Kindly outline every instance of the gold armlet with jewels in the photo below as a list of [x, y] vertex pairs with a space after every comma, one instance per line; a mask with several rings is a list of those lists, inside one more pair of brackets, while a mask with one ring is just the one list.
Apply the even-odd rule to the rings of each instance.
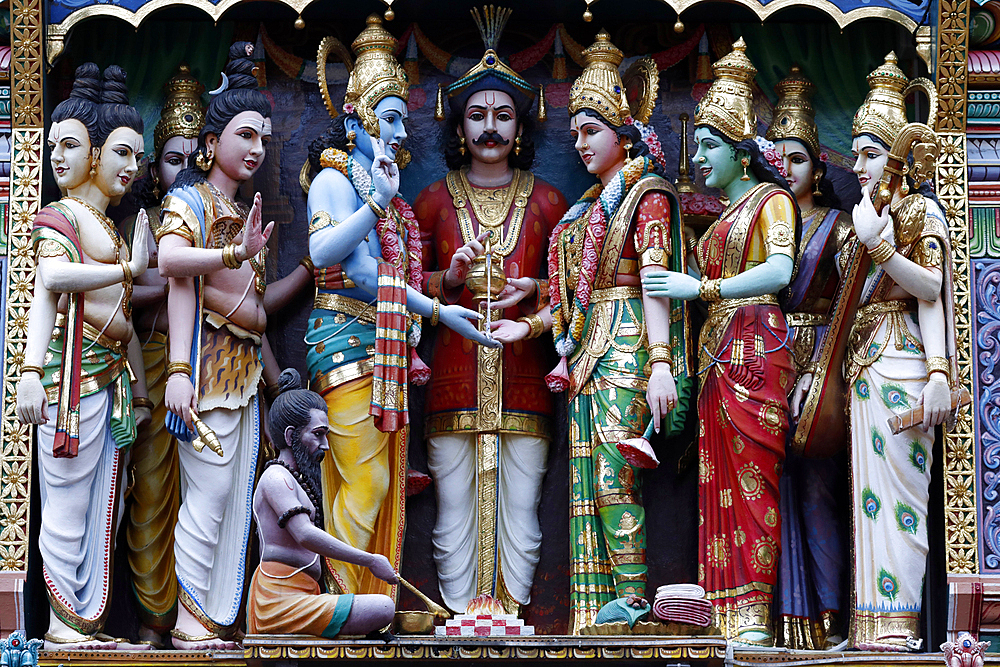
[[713, 279], [701, 278], [699, 289], [699, 297], [704, 301], [710, 303], [714, 303], [721, 300], [721, 287], [722, 279]]
[[536, 314], [530, 314], [520, 318], [516, 321], [525, 323], [529, 325], [530, 330], [528, 338], [531, 339], [541, 336], [544, 331], [544, 323], [541, 317]]
[[945, 357], [937, 356], [933, 357], [928, 357], [925, 363], [927, 372], [929, 377], [934, 372], [940, 372], [944, 373], [949, 383], [951, 379], [950, 375], [951, 369], [949, 362]]
[[877, 264], [882, 264], [889, 260], [896, 253], [896, 249], [894, 245], [886, 240], [884, 239], [873, 249], [869, 250], [870, 258]]
[[310, 234], [329, 226], [332, 227], [337, 226], [331, 215], [325, 211], [319, 210], [314, 213], [310, 221], [308, 230]]

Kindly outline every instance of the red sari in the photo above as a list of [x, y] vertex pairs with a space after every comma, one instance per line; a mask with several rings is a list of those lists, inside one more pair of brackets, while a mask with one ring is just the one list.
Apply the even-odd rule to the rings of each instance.
[[[709, 316], [702, 330], [699, 345], [701, 388], [699, 396], [699, 578], [715, 608], [715, 620], [726, 638], [750, 644], [773, 645], [771, 606], [777, 579], [780, 544], [779, 484], [789, 426], [788, 389], [795, 376], [786, 322], [774, 294], [738, 299], [726, 299], [710, 305]], [[698, 242], [696, 253], [703, 276], [710, 279], [729, 278], [764, 262], [772, 253], [794, 256], [795, 205], [788, 192], [768, 183], [758, 185], [730, 206]]]

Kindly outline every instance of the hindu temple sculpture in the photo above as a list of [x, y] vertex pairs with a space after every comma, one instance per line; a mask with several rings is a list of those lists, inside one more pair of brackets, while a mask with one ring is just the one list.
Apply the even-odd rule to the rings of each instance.
[[320, 556], [365, 567], [376, 577], [391, 585], [399, 582], [395, 572], [385, 555], [372, 554], [346, 544], [324, 531], [320, 463], [329, 450], [328, 435], [330, 431], [326, 402], [319, 394], [302, 388], [298, 371], [286, 368], [279, 381], [278, 395], [272, 403], [268, 415], [269, 431], [275, 439], [279, 455], [267, 464], [254, 492], [254, 516], [260, 543], [261, 559], [251, 582], [247, 610], [249, 633], [306, 634], [332, 638], [339, 634], [364, 635], [388, 626], [396, 609], [392, 598], [379, 594], [332, 594], [319, 592], [325, 562]]
[[[819, 367], [822, 347], [839, 281], [836, 257], [852, 228], [850, 216], [839, 208], [840, 203], [826, 174], [811, 97], [816, 87], [795, 67], [775, 87], [778, 99], [773, 119], [765, 138], [774, 142], [787, 174], [787, 181], [802, 214], [802, 224], [797, 242], [795, 275], [782, 297], [782, 305], [789, 328], [796, 378], [792, 385], [790, 410], [793, 423], [788, 446], [789, 451], [780, 481], [782, 528], [782, 552], [779, 561], [778, 609], [774, 617], [779, 643], [787, 648], [816, 650], [839, 644], [842, 640], [841, 620], [843, 579], [846, 562], [844, 510], [840, 495], [846, 473], [846, 458], [806, 458], [801, 455], [808, 441], [797, 429], [800, 409], [813, 387], [813, 377], [841, 370]], [[808, 445], [811, 456], [840, 452], [846, 444], [843, 430], [811, 430]]]
[[234, 200], [239, 186], [256, 172], [264, 158], [271, 131], [271, 106], [252, 73], [252, 44], [237, 41], [231, 48], [222, 87], [215, 91], [188, 167], [179, 173], [161, 208], [162, 223], [157, 231], [160, 273], [168, 277], [169, 358], [164, 401], [169, 411], [167, 426], [178, 439], [182, 500], [173, 539], [179, 601], [175, 627], [171, 631], [176, 649], [234, 648], [239, 631], [251, 510], [250, 503], [261, 437], [259, 381], [274, 387], [279, 373], [265, 336], [264, 275], [265, 244], [274, 223], [262, 229], [260, 195], [250, 209]]
[[852, 599], [849, 645], [862, 649], [912, 650], [920, 647], [920, 615], [928, 544], [927, 517], [935, 427], [950, 417], [958, 406], [959, 392], [951, 392], [957, 379], [952, 268], [948, 227], [935, 197], [923, 182], [932, 177], [938, 150], [938, 138], [927, 125], [907, 122], [904, 98], [910, 88], [925, 86], [931, 93], [930, 119], [937, 113], [932, 83], [917, 79], [909, 83], [892, 52], [868, 77], [870, 91], [854, 118], [852, 152], [858, 156], [854, 167], [864, 194], [852, 215], [856, 239], [843, 251], [844, 296], [857, 310], [850, 323], [845, 370], [849, 391], [853, 528]]
[[[356, 55], [342, 109], [345, 115], [335, 117], [327, 131], [310, 144], [310, 162], [318, 173], [308, 189], [310, 254], [316, 267], [317, 293], [305, 336], [310, 386], [327, 401], [331, 447], [322, 464], [323, 513], [327, 532], [349, 546], [385, 555], [393, 567], [399, 569], [403, 530], [408, 426], [408, 367], [419, 339], [421, 315], [441, 322], [459, 334], [487, 345], [498, 346], [476, 328], [477, 313], [456, 305], [439, 305], [420, 293], [422, 276], [420, 234], [411, 208], [396, 194], [399, 183], [398, 157], [406, 136], [408, 85], [405, 73], [393, 56], [397, 40], [382, 27], [380, 17], [373, 14], [352, 46]], [[328, 559], [332, 589], [341, 593], [381, 593], [395, 597], [395, 586], [358, 564]], [[326, 55], [340, 43], [330, 37], [319, 44], [319, 72], [325, 72]], [[323, 75], [319, 85], [329, 111], [335, 112]]]
[[144, 149], [141, 117], [128, 103], [125, 72], [113, 64], [101, 75], [96, 65], [89, 63], [78, 67], [71, 97], [54, 108], [48, 138], [53, 172], [64, 197], [39, 211], [32, 229], [32, 247], [37, 262], [33, 299], [29, 315], [27, 343], [17, 390], [17, 416], [24, 424], [37, 424], [37, 451], [42, 505], [39, 543], [50, 610], [45, 646], [48, 650], [139, 648], [100, 634], [108, 615], [116, 527], [124, 506], [125, 475], [122, 470], [138, 424], [150, 421], [141, 353], [131, 320], [133, 276], [144, 272], [147, 262], [147, 226], [144, 214], [138, 219], [136, 238], [129, 249], [104, 211], [112, 200], [120, 199], [131, 185]]
[[722, 188], [731, 203], [693, 248], [701, 279], [685, 274], [660, 272], [643, 279], [646, 293], [680, 299], [700, 298], [710, 306], [699, 340], [700, 395], [698, 401], [699, 437], [699, 580], [715, 607], [715, 621], [727, 638], [738, 643], [773, 646], [772, 606], [781, 541], [779, 486], [789, 425], [788, 396], [795, 374], [786, 321], [778, 305], [778, 293], [788, 285], [793, 273], [798, 209], [779, 170], [780, 158], [762, 137], [758, 142], [751, 84], [756, 73], [741, 38], [731, 52], [713, 65], [715, 80], [695, 111], [696, 160], [708, 186]]
[[[618, 68], [624, 56], [603, 31], [585, 51], [586, 68], [570, 89], [570, 135], [587, 170], [599, 179], [564, 215], [553, 235], [549, 251], [550, 307], [540, 313], [547, 328], [551, 324], [557, 352], [562, 359], [548, 378], [551, 387], [568, 390], [570, 466], [571, 632], [580, 633], [599, 622], [628, 620], [647, 612], [645, 510], [641, 501], [641, 468], [655, 465], [655, 455], [646, 440], [653, 430], [670, 430], [690, 404], [688, 321], [684, 302], [642, 296], [639, 275], [660, 269], [683, 270], [684, 237], [677, 196], [671, 184], [659, 175], [665, 161], [655, 132], [644, 125], [655, 103], [656, 79], [651, 75], [631, 110]], [[494, 335], [505, 342], [525, 336], [523, 325], [503, 320]]]
[[510, 615], [528, 602], [541, 544], [538, 508], [552, 430], [553, 398], [544, 381], [547, 348], [539, 337], [545, 328], [537, 312], [548, 303], [548, 281], [544, 279], [548, 237], [568, 206], [560, 192], [528, 171], [534, 160], [531, 109], [538, 91], [498, 57], [496, 44], [511, 11], [485, 7], [472, 12], [486, 43], [486, 52], [478, 63], [452, 84], [439, 88], [441, 114], [445, 94], [450, 106], [446, 160], [451, 172], [422, 191], [413, 205], [423, 240], [423, 263], [426, 293], [436, 301], [478, 309], [486, 316], [480, 326], [488, 332], [491, 318], [517, 320], [530, 331], [517, 346], [469, 348], [462, 338], [442, 329], [435, 342], [431, 379], [425, 411], [428, 464], [437, 496], [437, 519], [433, 534], [434, 554], [440, 591], [446, 605], [456, 611], [473, 613], [468, 603], [482, 594], [497, 600]]

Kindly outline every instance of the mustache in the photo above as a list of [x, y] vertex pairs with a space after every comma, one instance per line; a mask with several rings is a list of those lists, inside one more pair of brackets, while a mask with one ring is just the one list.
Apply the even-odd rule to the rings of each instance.
[[482, 145], [489, 141], [492, 141], [505, 146], [509, 144], [510, 140], [505, 139], [497, 132], [483, 132], [478, 139], [473, 140], [473, 144], [477, 145]]

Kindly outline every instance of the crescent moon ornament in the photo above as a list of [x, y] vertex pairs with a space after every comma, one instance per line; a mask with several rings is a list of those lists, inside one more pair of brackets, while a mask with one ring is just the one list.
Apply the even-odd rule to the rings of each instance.
[[208, 95], [215, 96], [223, 92], [228, 89], [229, 84], [229, 80], [227, 75], [222, 71], [222, 83], [216, 90], [209, 91]]

